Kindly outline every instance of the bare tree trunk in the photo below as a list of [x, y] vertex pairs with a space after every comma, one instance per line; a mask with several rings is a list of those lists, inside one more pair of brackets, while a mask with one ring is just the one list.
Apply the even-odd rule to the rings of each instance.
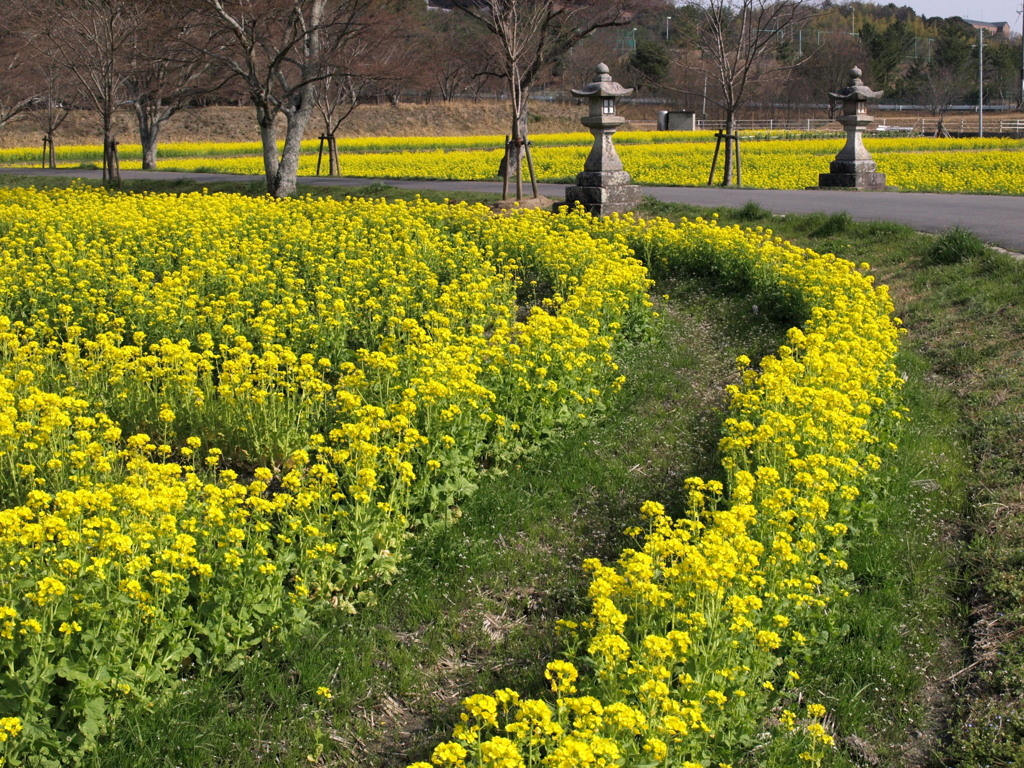
[[142, 150], [142, 169], [147, 170], [155, 170], [157, 166], [157, 152], [160, 127], [163, 121], [159, 119], [155, 119], [143, 105], [136, 104], [135, 108]]
[[[286, 115], [287, 123], [285, 143], [276, 174], [274, 188], [270, 193], [278, 198], [288, 197], [294, 194], [296, 190], [302, 139], [311, 114], [312, 107], [311, 88], [305, 87], [300, 98], [300, 108], [293, 113]], [[266, 155], [266, 146], [263, 151]]]
[[145, 170], [155, 170], [157, 167], [157, 151], [158, 141], [157, 139], [158, 127], [154, 127], [153, 133], [142, 141], [142, 168]]
[[517, 179], [517, 189], [516, 200], [522, 200], [522, 164], [525, 152], [525, 142], [528, 138], [528, 117], [526, 113], [526, 105], [525, 101], [518, 107], [518, 111], [514, 106], [513, 115], [511, 139], [507, 147], [506, 155], [504, 159], [506, 176]]
[[735, 111], [728, 108], [726, 112], [725, 131], [724, 176], [723, 177], [722, 186], [731, 186], [732, 182], [733, 164], [733, 137], [735, 133]]
[[[233, 72], [245, 80], [254, 106], [260, 134], [268, 193], [279, 198], [288, 197], [296, 191], [301, 144], [314, 104], [314, 84], [327, 76], [321, 57], [321, 38], [327, 0], [312, 0], [308, 6], [298, 3], [280, 20], [285, 24], [283, 38], [279, 41], [253, 34], [253, 29], [230, 14], [220, 0], [209, 0], [210, 8], [236, 41], [240, 60], [232, 59], [229, 54], [220, 54], [222, 59]], [[279, 113], [284, 114], [287, 124], [283, 151], [278, 154], [274, 119]], [[252, 51], [276, 47], [276, 54], [263, 70], [263, 65], [252, 55]], [[290, 72], [287, 62], [295, 60], [295, 72]], [[355, 11], [355, 6], [345, 6]]]
[[121, 183], [118, 152], [118, 143], [112, 135], [109, 139], [105, 139], [104, 144], [104, 158], [103, 162], [104, 170], [104, 180], [107, 185], [120, 189]]
[[328, 138], [329, 168], [329, 176], [340, 176], [340, 166], [337, 145], [337, 141], [335, 136], [332, 133]]
[[110, 144], [110, 156], [111, 178], [113, 186], [119, 189], [122, 183], [120, 172], [118, 143], [115, 137]]
[[115, 139], [112, 132], [112, 115], [110, 109], [104, 109], [102, 116], [103, 152], [103, 157], [102, 180], [104, 184], [109, 184], [113, 183], [114, 177], [113, 159], [111, 155], [111, 149]]
[[277, 147], [274, 113], [257, 105], [257, 118], [262, 146], [264, 166], [268, 193], [276, 195], [276, 190], [279, 167], [279, 157]]

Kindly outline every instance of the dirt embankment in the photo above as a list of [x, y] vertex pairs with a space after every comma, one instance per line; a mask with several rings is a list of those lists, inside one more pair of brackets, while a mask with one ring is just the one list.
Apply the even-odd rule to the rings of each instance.
[[[500, 135], [508, 133], [510, 119], [509, 104], [503, 101], [459, 102], [453, 103], [378, 105], [362, 105], [340, 127], [338, 137], [385, 136], [413, 136]], [[259, 140], [253, 107], [218, 106], [192, 109], [179, 113], [171, 118], [161, 132], [161, 142], [188, 141], [230, 142]], [[531, 102], [531, 131], [543, 133], [584, 130], [579, 121], [586, 112], [585, 107], [570, 103]], [[71, 113], [55, 137], [57, 145], [98, 144], [101, 138], [98, 115], [84, 110]], [[42, 130], [31, 117], [23, 117], [0, 129], [0, 147], [42, 146]], [[138, 134], [133, 115], [124, 111], [116, 116], [114, 130], [122, 143], [139, 143]], [[634, 120], [654, 121], [654, 110], [625, 104], [623, 113]], [[324, 129], [315, 114], [308, 127], [307, 138], [316, 138]]]
[[[510, 109], [507, 101], [483, 100], [432, 104], [365, 105], [358, 107], [342, 125], [338, 137], [500, 135], [509, 133]], [[194, 141], [229, 142], [260, 140], [252, 107], [217, 106], [186, 110], [173, 116], [161, 131], [160, 142]], [[530, 101], [531, 130], [534, 134], [585, 130], [578, 120], [586, 113], [586, 106], [569, 102]], [[56, 136], [57, 145], [99, 144], [101, 139], [98, 116], [92, 111], [80, 110], [70, 114]], [[0, 130], [0, 148], [42, 146], [42, 130], [32, 117], [22, 116]], [[619, 112], [628, 119], [624, 129], [645, 130], [654, 127], [659, 106], [626, 102], [619, 106]], [[924, 112], [880, 112], [875, 115], [876, 122], [915, 128], [922, 118], [931, 126], [936, 119]], [[115, 134], [122, 143], [139, 143], [137, 127], [131, 112], [120, 112], [115, 117]], [[947, 130], [970, 133], [976, 130], [977, 116], [959, 114], [945, 118]], [[1001, 121], [1024, 120], [1024, 114], [1000, 113], [986, 118], [986, 135], [997, 132]], [[315, 114], [307, 129], [307, 138], [314, 139], [324, 130]], [[279, 137], [283, 138], [284, 121], [280, 120]], [[823, 117], [817, 114], [796, 117]]]

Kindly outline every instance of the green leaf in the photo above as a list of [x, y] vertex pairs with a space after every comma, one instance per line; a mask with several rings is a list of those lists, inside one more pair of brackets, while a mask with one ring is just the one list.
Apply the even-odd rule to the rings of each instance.
[[93, 744], [97, 736], [104, 731], [106, 718], [106, 701], [101, 697], [97, 696], [86, 700], [81, 710], [82, 716], [79, 726], [79, 730], [86, 739], [87, 745]]

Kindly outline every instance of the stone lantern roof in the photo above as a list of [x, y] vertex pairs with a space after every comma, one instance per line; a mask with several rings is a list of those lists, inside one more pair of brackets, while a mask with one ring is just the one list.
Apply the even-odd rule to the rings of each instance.
[[857, 67], [853, 67], [849, 72], [850, 80], [849, 85], [844, 88], [837, 93], [829, 93], [829, 96], [837, 101], [866, 101], [870, 99], [878, 99], [883, 95], [883, 91], [875, 91], [864, 85], [862, 78], [861, 80], [862, 71]]
[[608, 66], [601, 62], [596, 68], [597, 75], [595, 81], [588, 84], [579, 89], [572, 89], [571, 93], [577, 97], [590, 98], [617, 98], [629, 95], [633, 92], [633, 88], [625, 88], [618, 83], [613, 81]]

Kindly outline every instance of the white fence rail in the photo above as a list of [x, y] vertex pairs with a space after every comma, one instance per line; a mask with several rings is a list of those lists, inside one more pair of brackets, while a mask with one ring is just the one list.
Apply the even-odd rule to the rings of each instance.
[[[737, 120], [735, 126], [737, 130], [802, 131], [832, 131], [841, 132], [842, 128], [838, 123], [824, 118], [808, 118], [806, 119], [777, 119]], [[725, 120], [697, 120], [697, 130], [725, 130]]]
[[[933, 118], [891, 117], [886, 115], [877, 117], [875, 123], [869, 127], [868, 132], [896, 135], [931, 136], [942, 136], [947, 134], [976, 135], [979, 129], [977, 117]], [[736, 129], [742, 131], [795, 131], [843, 133], [843, 128], [837, 121], [821, 118], [801, 119], [774, 119], [740, 120], [736, 122]], [[985, 119], [983, 129], [984, 135], [1014, 133], [1024, 133], [1024, 119]], [[697, 120], [697, 130], [724, 130], [725, 122], [721, 120]]]

